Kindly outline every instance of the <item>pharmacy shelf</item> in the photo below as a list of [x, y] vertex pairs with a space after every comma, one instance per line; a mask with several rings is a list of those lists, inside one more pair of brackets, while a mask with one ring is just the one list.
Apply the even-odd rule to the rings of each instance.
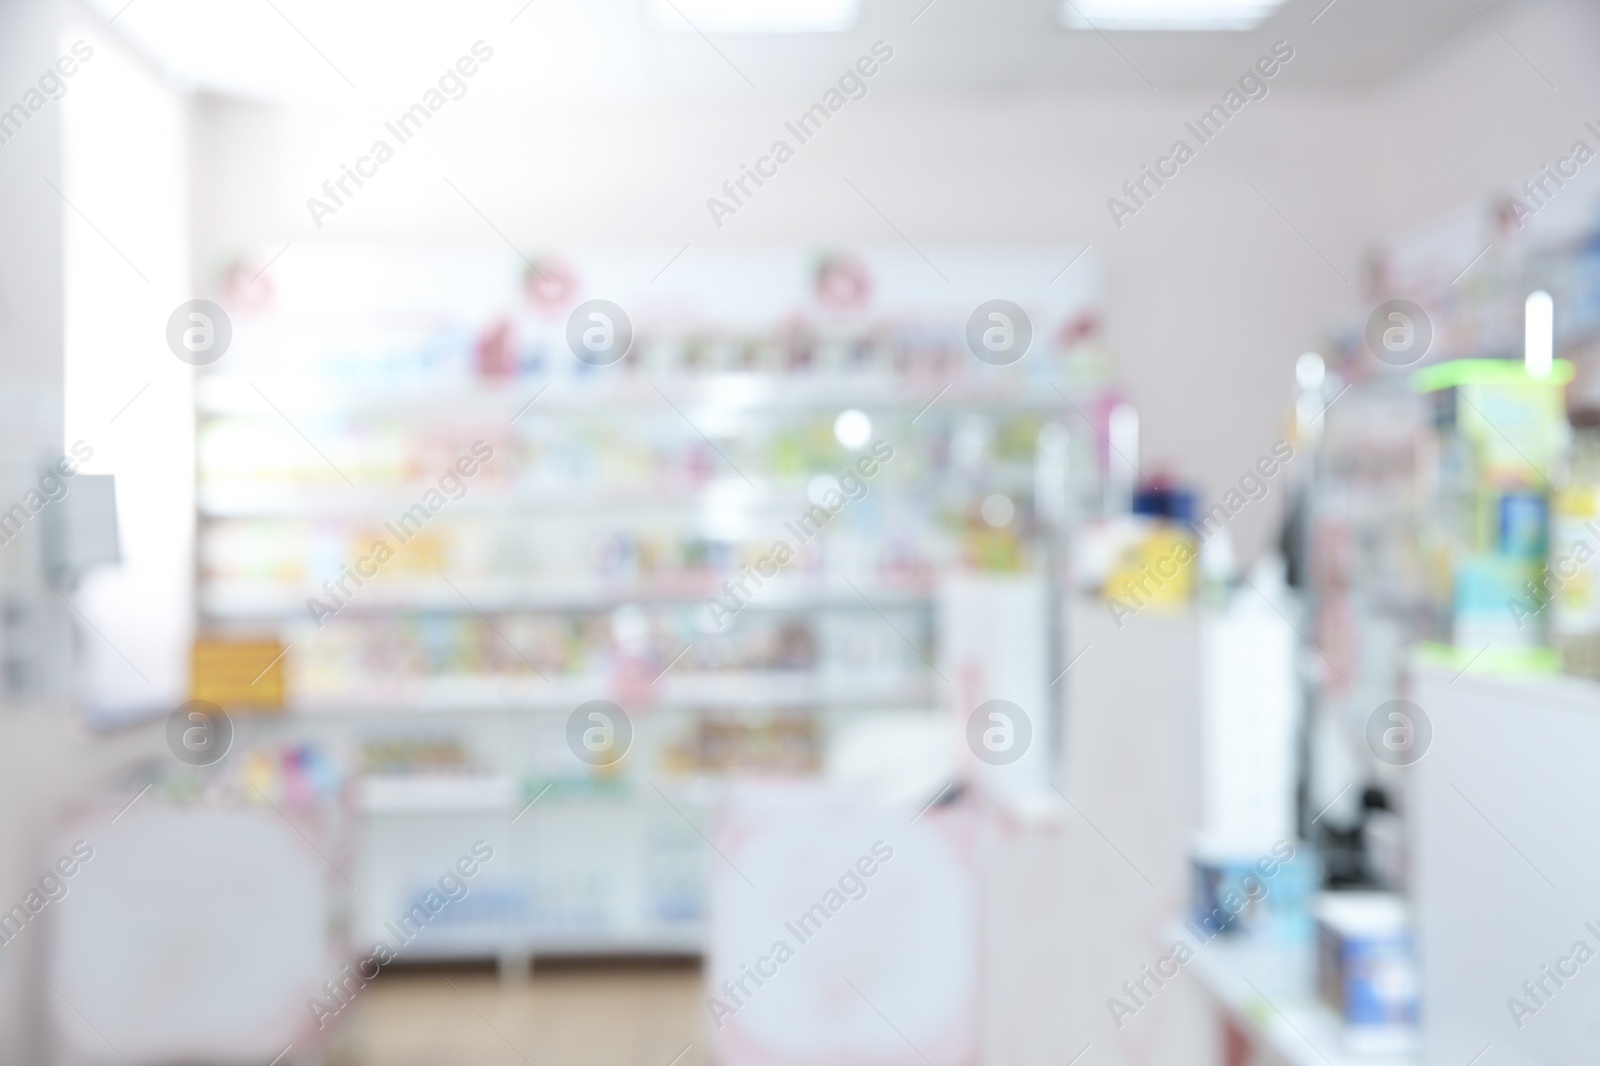
[[408, 945], [397, 957], [407, 962], [478, 960], [523, 955], [536, 959], [651, 956], [698, 958], [705, 954], [707, 938], [704, 923], [683, 924], [653, 930], [649, 928], [596, 935], [527, 934], [509, 930], [499, 930], [473, 935], [457, 935], [434, 943]]
[[[413, 957], [701, 952], [706, 941], [703, 870], [720, 861], [704, 839], [713, 808], [741, 774], [708, 771], [769, 756], [735, 750], [731, 738], [787, 717], [804, 721], [769, 736], [804, 752], [789, 765], [808, 767], [829, 751], [830, 731], [875, 708], [937, 715], [945, 685], [901, 640], [938, 632], [935, 570], [962, 553], [965, 515], [988, 493], [1011, 494], [1025, 517], [1037, 470], [1025, 444], [1042, 422], [1079, 420], [1104, 387], [1071, 380], [1057, 339], [1097, 305], [1020, 259], [1016, 269], [1040, 276], [1039, 351], [1014, 367], [986, 367], [967, 354], [961, 333], [971, 303], [935, 285], [866, 318], [819, 311], [808, 367], [784, 370], [795, 313], [809, 321], [811, 258], [796, 258], [760, 319], [744, 298], [666, 308], [630, 361], [599, 369], [567, 358], [558, 323], [527, 321], [518, 272], [504, 278], [505, 313], [550, 373], [486, 380], [464, 347], [484, 329], [483, 291], [456, 305], [457, 285], [416, 284], [444, 261], [429, 251], [426, 270], [407, 265], [367, 314], [324, 321], [320, 304], [285, 302], [238, 337], [241, 359], [196, 375], [199, 632], [241, 641], [273, 632], [285, 645], [289, 714], [250, 719], [285, 748], [298, 736], [330, 752], [362, 753], [386, 738], [435, 740], [458, 753], [435, 770], [350, 781], [361, 872], [352, 928], [374, 938], [477, 836], [494, 841], [500, 857], [435, 934], [406, 948]], [[726, 599], [721, 560], [780, 537], [811, 506], [810, 491], [853, 459], [827, 432], [839, 413], [862, 410], [898, 455], [829, 529], [822, 567], [800, 561], [746, 595], [759, 630], [809, 620], [818, 652], [815, 670], [710, 671], [714, 659], [669, 649], [650, 670], [604, 655], [608, 676], [549, 674], [403, 676], [375, 663], [390, 643], [449, 648], [460, 670], [483, 634], [475, 616], [540, 615], [541, 641], [607, 648], [597, 614], [637, 603], [663, 624], [704, 619], [707, 598]], [[496, 459], [429, 526], [428, 570], [392, 569], [356, 589], [323, 634], [306, 600], [327, 601], [322, 572], [353, 557], [437, 484], [424, 473], [479, 436], [494, 444]], [[635, 749], [610, 773], [576, 767], [563, 738], [567, 715], [593, 698], [612, 698], [635, 714]], [[582, 547], [602, 541], [648, 543], [658, 535], [682, 571], [603, 569]], [[706, 339], [713, 366], [752, 371], [698, 373], [682, 349]], [[877, 567], [878, 544], [909, 563]], [[983, 536], [977, 547], [999, 553], [1013, 545]], [[491, 278], [500, 256], [470, 260]], [[719, 562], [692, 570], [690, 550]], [[353, 484], [298, 439], [303, 433]], [[1033, 529], [1013, 528], [1024, 556]], [[315, 257], [295, 263], [316, 278]]]
[[419, 773], [412, 774], [371, 775], [358, 779], [355, 802], [358, 809], [369, 814], [507, 811], [512, 809], [518, 795], [516, 779], [507, 775]]
[[[845, 708], [932, 706], [938, 695], [932, 678], [897, 675], [818, 675], [808, 671], [731, 671], [716, 673], [668, 674], [650, 689], [651, 709], [763, 708], [825, 706]], [[605, 697], [611, 688], [601, 679], [560, 679], [549, 682], [519, 678], [474, 677], [407, 681], [390, 688], [374, 684], [358, 692], [320, 694], [290, 703], [291, 712], [308, 716], [333, 715], [365, 716], [398, 713], [567, 713], [586, 700]]]
[[[700, 482], [662, 483], [647, 488], [621, 489], [557, 484], [517, 489], [473, 492], [449, 503], [450, 513], [503, 513], [534, 509], [544, 513], [615, 512], [619, 510], [703, 508], [707, 506], [791, 510], [797, 516], [811, 505], [805, 483], [761, 480], [754, 487], [738, 478], [720, 478]], [[208, 487], [199, 491], [197, 507], [204, 518], [397, 517], [438, 488], [432, 482], [372, 490], [241, 484], [227, 488]]]
[[[655, 858], [702, 866], [709, 853], [695, 827], [706, 818], [706, 811], [685, 800], [681, 789], [667, 787], [677, 811], [649, 787], [633, 787], [618, 796], [558, 799], [555, 790], [531, 807], [528, 781], [487, 773], [387, 775], [362, 781], [358, 794], [368, 797], [361, 820], [354, 925], [357, 944], [394, 939], [390, 925], [413, 908], [468, 840], [492, 841], [496, 855], [473, 880], [460, 912], [447, 912], [399, 951], [403, 961], [500, 958], [515, 962], [518, 956], [637, 954], [695, 955], [703, 951], [706, 936], [703, 891], [692, 869], [683, 885], [651, 884], [650, 861], [639, 853], [666, 828], [680, 842]], [[686, 892], [671, 916], [661, 912], [663, 892]]]
[[[1315, 994], [1315, 941], [1253, 941], [1247, 938], [1221, 936], [1199, 945], [1187, 966], [1222, 1008], [1292, 1066], [1420, 1066], [1423, 1058], [1413, 1040], [1410, 1047], [1366, 1048], [1354, 1043], [1336, 1015]], [[1194, 945], [1198, 938], [1185, 926], [1175, 924], [1167, 929], [1170, 938]]]
[[[447, 503], [449, 515], [480, 514], [510, 515], [536, 510], [541, 517], [671, 511], [764, 513], [776, 516], [774, 531], [783, 520], [796, 520], [816, 504], [805, 482], [759, 478], [750, 484], [739, 478], [718, 478], [696, 482], [665, 480], [648, 488], [627, 489], [556, 484], [472, 492]], [[396, 521], [438, 486], [431, 482], [374, 489], [351, 489], [336, 485], [261, 484], [242, 481], [230, 486], [201, 488], [196, 509], [202, 520], [347, 518]], [[997, 490], [1024, 492], [1032, 488], [1033, 471], [995, 467], [987, 471], [988, 485]], [[914, 488], [891, 480], [868, 483], [871, 494], [905, 496]], [[823, 475], [833, 487], [837, 472], [828, 472]]]
[[[303, 414], [443, 416], [458, 420], [497, 418], [505, 421], [530, 416], [611, 414], [620, 408], [638, 408], [681, 419], [674, 407], [714, 407], [722, 411], [836, 411], [844, 409], [895, 410], [914, 415], [936, 399], [939, 407], [1003, 411], [1060, 410], [1067, 404], [1046, 381], [1010, 378], [951, 382], [947, 376], [923, 380], [882, 376], [824, 375], [710, 374], [706, 376], [650, 379], [639, 376], [597, 375], [592, 381], [529, 379], [494, 387], [463, 381], [446, 381], [383, 393], [363, 388], [340, 389], [323, 382], [276, 381], [268, 384], [268, 392], [284, 411]], [[196, 381], [196, 406], [202, 416], [273, 415], [273, 410], [249, 379], [213, 373]]]
[[660, 807], [664, 800], [696, 809], [708, 809], [724, 798], [731, 778], [711, 773], [667, 774], [640, 781], [631, 774], [622, 775], [622, 786], [595, 790], [584, 779], [530, 774], [521, 777], [502, 773], [425, 771], [366, 775], [355, 779], [354, 804], [362, 813], [382, 815], [428, 814], [503, 815], [536, 808], [546, 815], [559, 808], [580, 805], [613, 809], [621, 807]]
[[[359, 590], [340, 614], [363, 615], [415, 612], [461, 613], [526, 611], [603, 610], [629, 603], [681, 602], [702, 603], [710, 597], [724, 598], [723, 578], [685, 577], [674, 580], [641, 581], [588, 579], [525, 581], [377, 584]], [[775, 578], [756, 591], [747, 606], [753, 609], [880, 608], [927, 605], [933, 600], [932, 583], [911, 579], [905, 581]], [[321, 588], [274, 583], [208, 582], [199, 593], [202, 612], [213, 617], [242, 619], [300, 615], [307, 618], [307, 600], [314, 597], [325, 602], [328, 594]]]

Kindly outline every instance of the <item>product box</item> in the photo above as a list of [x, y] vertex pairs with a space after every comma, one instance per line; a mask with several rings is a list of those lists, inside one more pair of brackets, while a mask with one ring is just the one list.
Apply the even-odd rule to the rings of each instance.
[[1548, 500], [1542, 492], [1516, 491], [1499, 495], [1497, 510], [1497, 548], [1502, 554], [1543, 563], [1548, 550], [1550, 520]]
[[1478, 648], [1488, 644], [1500, 648], [1533, 648], [1543, 645], [1546, 619], [1541, 614], [1531, 619], [1519, 619], [1507, 606], [1508, 602], [1527, 602], [1527, 582], [1539, 580], [1541, 567], [1537, 561], [1501, 554], [1477, 554], [1463, 557], [1456, 566], [1453, 610], [1454, 642], [1458, 648]]
[[1600, 632], [1600, 547], [1592, 530], [1600, 523], [1600, 493], [1593, 485], [1576, 485], [1562, 489], [1555, 495], [1548, 562], [1549, 576], [1555, 587], [1552, 609], [1551, 629], [1556, 637]]
[[219, 638], [199, 638], [193, 643], [191, 658], [191, 698], [213, 703], [226, 709], [233, 708], [278, 711], [284, 708], [284, 645], [276, 640], [234, 640]]
[[1314, 906], [1317, 928], [1317, 980], [1319, 997], [1341, 1017], [1345, 1047], [1352, 1052], [1404, 1051], [1416, 1047], [1420, 980], [1417, 968], [1411, 924], [1405, 904], [1397, 895], [1379, 892], [1322, 893]]

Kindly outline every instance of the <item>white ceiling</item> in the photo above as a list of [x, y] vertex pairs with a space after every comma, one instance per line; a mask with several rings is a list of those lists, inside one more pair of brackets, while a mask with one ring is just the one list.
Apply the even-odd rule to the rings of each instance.
[[872, 84], [873, 92], [978, 94], [1221, 91], [1276, 40], [1287, 40], [1297, 49], [1291, 75], [1294, 88], [1356, 87], [1402, 75], [1449, 38], [1490, 18], [1500, 25], [1523, 0], [1316, 0], [1290, 0], [1255, 31], [1208, 33], [1107, 33], [1066, 29], [1057, 21], [1055, 0], [863, 0], [857, 26], [838, 34], [711, 34], [661, 31], [645, 0], [313, 0], [86, 0], [113, 22], [111, 29], [154, 58], [180, 85], [241, 96], [338, 108], [381, 106], [422, 91], [476, 39], [496, 49], [492, 75], [475, 79], [475, 90], [512, 104], [599, 99], [635, 100], [667, 96], [729, 101], [760, 96], [816, 96], [878, 39], [894, 47], [894, 60]]

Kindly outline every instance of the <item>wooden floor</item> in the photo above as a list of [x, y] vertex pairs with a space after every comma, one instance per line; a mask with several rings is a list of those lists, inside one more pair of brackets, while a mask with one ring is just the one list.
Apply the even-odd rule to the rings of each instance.
[[709, 1061], [704, 1033], [700, 969], [693, 963], [542, 964], [525, 982], [503, 982], [489, 969], [434, 969], [386, 974], [364, 990], [350, 1021], [335, 1039], [328, 1058], [330, 1066], [489, 1066], [566, 1063], [590, 1066], [703, 1066]]

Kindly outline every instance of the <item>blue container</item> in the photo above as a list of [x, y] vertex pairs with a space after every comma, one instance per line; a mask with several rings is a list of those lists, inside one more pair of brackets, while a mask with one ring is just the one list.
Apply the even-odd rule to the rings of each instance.
[[1497, 549], [1499, 553], [1516, 558], [1543, 561], [1548, 551], [1549, 511], [1547, 499], [1542, 493], [1526, 492], [1508, 492], [1499, 498]]

